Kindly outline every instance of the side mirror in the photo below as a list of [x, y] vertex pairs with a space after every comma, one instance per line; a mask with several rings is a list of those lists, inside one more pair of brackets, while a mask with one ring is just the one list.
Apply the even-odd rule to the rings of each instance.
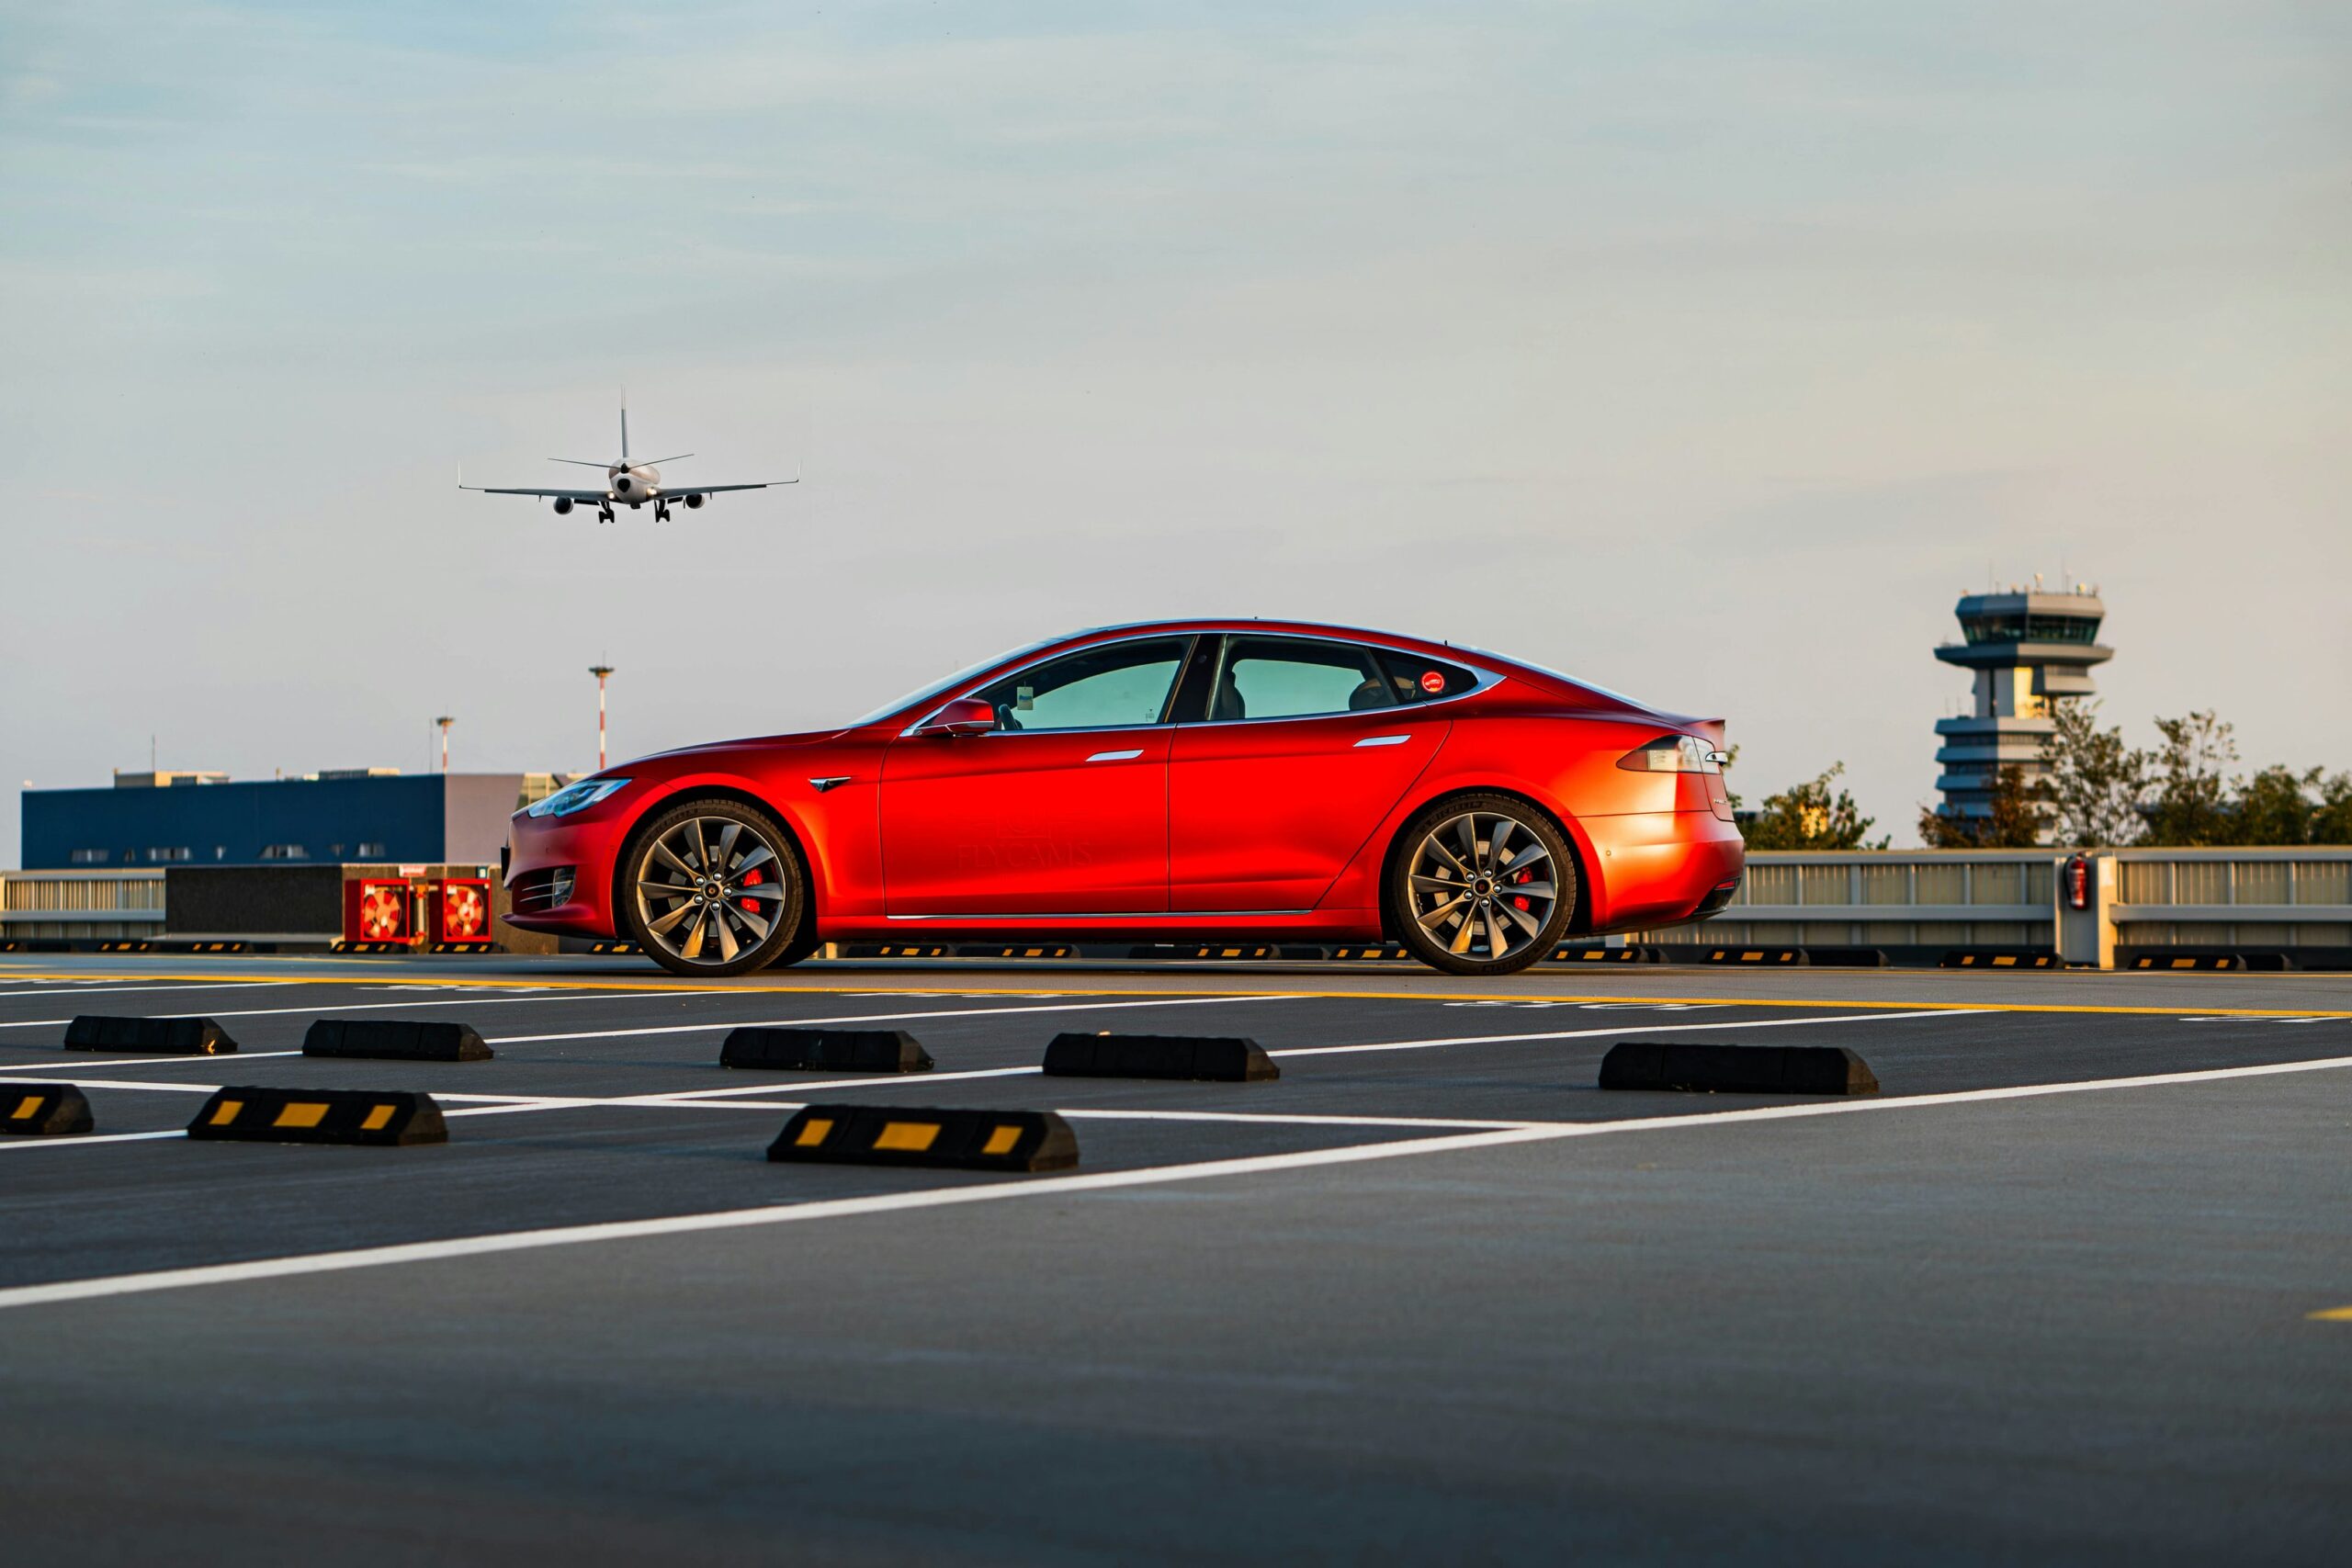
[[970, 737], [989, 733], [998, 728], [993, 705], [979, 697], [965, 697], [950, 702], [913, 732], [919, 736]]

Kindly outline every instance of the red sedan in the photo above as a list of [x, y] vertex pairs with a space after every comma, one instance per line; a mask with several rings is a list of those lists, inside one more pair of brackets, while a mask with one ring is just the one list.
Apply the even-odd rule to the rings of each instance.
[[1736, 891], [1745, 855], [1720, 773], [1722, 722], [1674, 716], [1533, 666], [1454, 645], [1310, 624], [1174, 622], [1098, 629], [1031, 646], [955, 675], [836, 729], [695, 747], [647, 759], [575, 783], [514, 816], [507, 881], [517, 927], [632, 941], [679, 975], [725, 976], [798, 961], [830, 940], [1007, 939], [1397, 941], [1430, 965], [1456, 974], [1511, 974], [1548, 954], [1563, 938], [1676, 924], [1713, 914]]

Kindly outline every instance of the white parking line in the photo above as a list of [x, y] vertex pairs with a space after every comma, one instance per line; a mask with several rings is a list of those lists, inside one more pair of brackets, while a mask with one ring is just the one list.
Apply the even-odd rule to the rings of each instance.
[[1604, 1037], [1657, 1032], [1677, 1033], [1720, 1030], [1902, 1021], [1975, 1015], [1995, 1010], [1961, 1008], [1904, 1012], [1883, 1011], [1859, 1014], [1758, 1020], [1739, 1020], [1703, 1023], [1663, 1023], [1539, 1032], [1459, 1036], [1400, 1042], [1379, 1042], [1328, 1046], [1286, 1048], [1267, 1053], [1270, 1057], [1287, 1057], [1431, 1049], [1453, 1046]]
[[88, 1060], [65, 1059], [54, 1061], [24, 1063], [0, 1061], [0, 1077], [13, 1073], [96, 1068], [126, 1066], [162, 1066], [203, 1064], [224, 1065], [232, 1061], [244, 1061], [304, 1055], [300, 1049], [266, 1052], [242, 1052], [220, 1055], [194, 1054], [185, 1055], [164, 1054], [128, 1058]]
[[300, 981], [250, 981], [194, 983], [140, 986], [88, 986], [74, 984], [59, 985], [29, 989], [0, 991], [0, 998], [79, 998], [84, 996], [129, 994], [149, 992], [205, 990], [209, 989], [276, 987], [304, 983]]
[[[471, 1107], [447, 1115], [507, 1114], [550, 1111], [613, 1107], [666, 1107], [847, 1089], [858, 1090], [914, 1087], [969, 1079], [1043, 1075], [1040, 1066], [1026, 1065], [984, 1069], [807, 1080], [767, 1081], [725, 1087], [622, 1096], [502, 1095], [432, 1090], [436, 1098]], [[1439, 1048], [1447, 1046], [1617, 1037], [1630, 1034], [1895, 1021], [1973, 1014], [1988, 1010], [1962, 1009], [1906, 1013], [1884, 1012], [1795, 1019], [1739, 1020], [1701, 1024], [1675, 1023], [1278, 1049], [1267, 1054], [1274, 1057]], [[219, 1085], [96, 1079], [81, 1081], [85, 1087], [209, 1093]], [[814, 1023], [887, 1021], [900, 1018], [966, 1015], [933, 1013], [856, 1017], [803, 1021]], [[97, 1140], [62, 1138], [6, 1145], [68, 1149]], [[1069, 1010], [1058, 1007], [969, 1010], [978, 1014]], [[1258, 1000], [1253, 998], [1181, 998], [1182, 1002]], [[681, 1025], [626, 1032], [668, 1032]], [[1495, 1125], [1514, 1126], [1541, 1124], [1508, 1121]], [[1171, 1005], [1167, 1003], [1121, 1003], [1116, 1006]], [[226, 1057], [189, 1058], [226, 1062]]]
[[1745, 1122], [1941, 1108], [1996, 1100], [2229, 1080], [2352, 1066], [2352, 1055], [2312, 1061], [2096, 1080], [1549, 1126], [1522, 1127], [1160, 1167], [782, 1204], [653, 1219], [571, 1225], [48, 1283], [0, 1290], [2, 1309], [568, 1247], [1029, 1199], [1052, 1199], [1090, 1192], [1461, 1152], [1529, 1143], [1657, 1131], [1715, 1128]]
[[1210, 996], [1155, 998], [1145, 1000], [1066, 1002], [1035, 1006], [940, 1010], [819, 1018], [766, 1019], [487, 1038], [486, 1043], [497, 1044], [628, 1038], [723, 1031], [741, 1027], [806, 1027], [1055, 1012], [1104, 1010], [1138, 1008], [1264, 1002], [1300, 999], [1282, 997]]
[[[483, 1006], [519, 1003], [539, 1003], [614, 999], [608, 992], [592, 992], [571, 996], [521, 995], [474, 996], [441, 1000], [409, 1002], [390, 998], [378, 1001], [330, 1005], [153, 1016], [163, 1017], [247, 1018], [359, 1010], [382, 1010], [458, 1006]], [[72, 1021], [68, 1019], [0, 1021], [0, 1028], [62, 1026]], [[630, 992], [628, 998], [691, 996], [709, 993], [686, 991]]]

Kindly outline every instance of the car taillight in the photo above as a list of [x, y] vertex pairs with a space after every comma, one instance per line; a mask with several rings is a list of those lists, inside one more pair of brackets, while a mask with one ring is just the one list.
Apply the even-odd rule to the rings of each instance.
[[1681, 735], [1665, 735], [1649, 741], [1622, 758], [1616, 766], [1625, 771], [1711, 774], [1719, 773], [1722, 758], [1704, 739]]

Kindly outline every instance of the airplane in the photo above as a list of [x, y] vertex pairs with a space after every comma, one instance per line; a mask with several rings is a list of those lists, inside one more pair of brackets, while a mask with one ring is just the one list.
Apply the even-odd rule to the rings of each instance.
[[568, 514], [576, 505], [595, 504], [601, 523], [614, 523], [616, 503], [639, 509], [649, 502], [654, 506], [656, 522], [667, 521], [672, 502], [680, 502], [688, 509], [701, 509], [709, 496], [721, 492], [797, 484], [800, 479], [735, 484], [664, 487], [656, 465], [694, 456], [690, 453], [651, 460], [634, 460], [629, 457], [626, 403], [620, 407], [621, 457], [612, 462], [555, 458], [548, 460], [605, 469], [605, 487], [598, 490], [553, 490], [467, 486], [460, 482], [459, 489], [482, 493], [526, 495], [551, 499], [557, 514]]

